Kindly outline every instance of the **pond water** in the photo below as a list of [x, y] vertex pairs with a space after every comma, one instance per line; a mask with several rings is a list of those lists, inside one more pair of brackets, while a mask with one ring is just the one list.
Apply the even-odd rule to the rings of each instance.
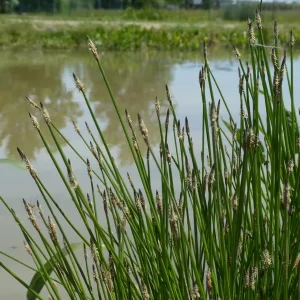
[[[81, 94], [76, 90], [72, 76], [73, 71], [83, 81], [97, 118], [122, 174], [130, 173], [134, 179], [135, 169], [112, 104], [94, 60], [87, 51], [63, 52], [45, 52], [35, 50], [31, 51], [0, 51], [0, 158], [19, 159], [16, 147], [20, 147], [29, 158], [42, 179], [53, 195], [75, 223], [77, 216], [43, 145], [28, 117], [28, 111], [34, 112], [25, 99], [26, 95], [38, 102], [42, 101], [50, 112], [53, 121], [83, 157], [89, 157], [88, 150], [74, 130], [71, 120], [77, 122], [84, 136], [88, 137], [85, 121], [92, 123]], [[103, 53], [101, 59], [122, 112], [127, 108], [135, 122], [137, 113], [141, 114], [148, 128], [153, 146], [157, 146], [159, 137], [156, 125], [156, 115], [154, 105], [156, 96], [160, 99], [163, 115], [167, 107], [165, 92], [165, 83], [169, 85], [179, 118], [183, 121], [188, 115], [196, 146], [198, 142], [196, 138], [201, 133], [201, 101], [198, 74], [203, 62], [200, 54], [189, 54], [145, 53], [141, 54]], [[28, 173], [6, 164], [0, 164], [0, 193], [23, 221], [27, 222], [22, 203], [22, 197], [33, 203], [40, 199], [40, 195]], [[239, 117], [238, 73], [237, 72], [238, 64], [231, 50], [223, 51], [216, 49], [210, 53], [210, 65], [227, 101], [233, 116]], [[0, 206], [0, 250], [7, 252], [30, 265], [31, 259], [24, 249], [22, 236], [16, 225], [1, 203]], [[0, 268], [0, 299], [25, 299], [25, 289]], [[64, 143], [64, 150], [73, 163], [73, 167], [79, 182], [88, 184], [85, 165], [77, 162], [74, 154]], [[29, 283], [32, 273], [12, 262], [0, 256], [0, 261], [4, 262]], [[300, 59], [295, 59], [295, 78], [300, 78]], [[57, 151], [45, 129], [45, 134], [53, 151]], [[300, 95], [300, 85], [295, 85], [295, 95]], [[70, 239], [75, 242], [79, 239], [70, 231]]]

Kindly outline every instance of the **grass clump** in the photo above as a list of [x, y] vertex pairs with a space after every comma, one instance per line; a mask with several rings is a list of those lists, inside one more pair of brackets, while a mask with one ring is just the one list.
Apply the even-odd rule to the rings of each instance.
[[[289, 47], [283, 52], [278, 47], [278, 29], [275, 21], [273, 46], [270, 62], [259, 13], [256, 14], [256, 28], [249, 19], [247, 31], [250, 60], [243, 64], [239, 50], [233, 46], [239, 65], [239, 82], [233, 83], [240, 98], [240, 115], [236, 120], [227, 107], [227, 102], [210, 69], [206, 43], [203, 47], [204, 64], [199, 73], [199, 80], [202, 109], [199, 113], [202, 126], [201, 136], [194, 137], [188, 119], [178, 120], [171, 94], [166, 86], [166, 96], [169, 108], [164, 119], [157, 99], [154, 105], [160, 137], [160, 147], [151, 144], [151, 135], [141, 115], [137, 116], [138, 127], [134, 125], [129, 111], [121, 112], [111, 89], [95, 44], [89, 39], [89, 47], [106, 85], [135, 164], [138, 180], [122, 176], [107, 144], [104, 134], [97, 121], [81, 80], [74, 73], [74, 81], [88, 108], [96, 132], [86, 124], [90, 137], [85, 137], [75, 122], [73, 127], [91, 153], [88, 159], [82, 157], [63, 134], [56, 128], [45, 106], [28, 99], [29, 103], [42, 115], [60, 155], [62, 163], [54, 156], [36, 118], [30, 114], [31, 121], [49, 154], [77, 212], [86, 232], [81, 232], [60, 207], [60, 203], [47, 188], [22, 150], [18, 148], [19, 154], [42, 196], [37, 205], [40, 221], [36, 218], [31, 204], [23, 200], [25, 210], [37, 238], [4, 199], [0, 198], [19, 226], [24, 236], [25, 248], [32, 257], [37, 272], [30, 285], [0, 261], [0, 265], [28, 289], [27, 299], [43, 298], [38, 293], [44, 285], [51, 299], [66, 299], [65, 293], [70, 299], [251, 299], [263, 298], [294, 299], [298, 296], [300, 249], [299, 235], [300, 201], [299, 193], [300, 171], [300, 143], [298, 122], [295, 110], [293, 55], [294, 51], [294, 34], [290, 32]], [[77, 179], [77, 175], [60, 142], [62, 138], [86, 166], [90, 187], [86, 190]], [[71, 243], [61, 222], [66, 222], [77, 235], [81, 251], [75, 252], [76, 245]], [[194, 147], [194, 140], [201, 140], [200, 149]], [[283, 94], [283, 84], [287, 84], [287, 93]], [[41, 202], [47, 210], [47, 214], [41, 210]], [[147, 150], [145, 154], [142, 150], [143, 144]]]

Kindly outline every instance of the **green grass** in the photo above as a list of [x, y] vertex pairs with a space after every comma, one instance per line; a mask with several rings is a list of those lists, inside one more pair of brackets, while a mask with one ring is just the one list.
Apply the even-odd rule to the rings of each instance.
[[[174, 10], [146, 8], [147, 9], [137, 9], [129, 8], [122, 10], [112, 10], [108, 9], [96, 10], [74, 10], [70, 12], [52, 14], [40, 13], [27, 13], [23, 15], [5, 14], [0, 16], [0, 20], [13, 19], [11, 18], [26, 20], [38, 19], [55, 20], [84, 20], [88, 21], [92, 20], [105, 21], [145, 21], [179, 23], [196, 23], [207, 22], [246, 21], [248, 17], [253, 19], [255, 10], [255, 9], [259, 8], [255, 5], [249, 6], [245, 5], [240, 8], [238, 7], [231, 7], [220, 9], [205, 10], [201, 9], [193, 10], [182, 9]], [[300, 5], [295, 5], [286, 8], [278, 7], [274, 9], [265, 10], [263, 13], [264, 23], [266, 24], [273, 21], [276, 18], [281, 24], [286, 23], [298, 23], [299, 19]]]
[[[229, 47], [233, 44], [243, 47], [246, 47], [248, 43], [244, 30], [245, 24], [241, 23], [237, 25], [229, 26], [225, 26], [221, 24], [214, 24], [202, 27], [190, 26], [182, 26], [154, 28], [144, 28], [138, 25], [117, 26], [102, 26], [95, 24], [84, 23], [79, 26], [49, 25], [40, 24], [36, 25], [29, 22], [17, 23], [4, 22], [0, 29], [0, 47], [5, 48], [26, 48], [65, 49], [76, 48], [84, 46], [87, 34], [94, 40], [100, 51], [110, 50], [123, 51], [151, 50], [172, 51], [199, 51], [203, 40], [209, 45], [220, 45]], [[278, 40], [281, 46], [286, 46], [289, 39], [289, 30], [293, 29], [296, 40], [295, 47], [298, 47], [300, 40], [300, 28], [293, 25], [287, 25], [280, 28]], [[272, 30], [269, 25], [263, 28], [265, 40], [267, 44], [272, 42]]]
[[[31, 121], [46, 149], [69, 196], [70, 205], [75, 207], [79, 215], [76, 225], [71, 222], [68, 213], [60, 208], [61, 199], [55, 199], [24, 153], [18, 148], [19, 154], [43, 198], [36, 204], [41, 219], [37, 219], [30, 203], [23, 201], [30, 224], [21, 220], [2, 196], [1, 201], [11, 214], [24, 236], [25, 248], [31, 256], [37, 272], [30, 285], [0, 261], [0, 266], [28, 289], [27, 299], [41, 298], [39, 291], [44, 284], [51, 299], [66, 299], [62, 291], [71, 299], [201, 299], [297, 299], [300, 286], [299, 278], [300, 246], [299, 236], [300, 206], [299, 184], [300, 180], [300, 134], [295, 106], [294, 84], [299, 80], [293, 76], [294, 37], [291, 33], [288, 52], [279, 51], [276, 24], [271, 61], [269, 57], [269, 49], [255, 44], [264, 45], [265, 33], [257, 16], [257, 31], [250, 22], [246, 30], [250, 60], [242, 62], [238, 49], [234, 49], [239, 63], [239, 81], [232, 84], [240, 98], [240, 116], [234, 119], [226, 104], [231, 100], [224, 97], [209, 67], [207, 45], [203, 46], [204, 64], [199, 75], [201, 110], [198, 117], [202, 125], [201, 135], [195, 136], [187, 118], [179, 121], [173, 105], [171, 92], [166, 86], [166, 96], [169, 106], [166, 116], [161, 115], [159, 100], [153, 102], [160, 138], [160, 147], [151, 144], [151, 133], [140, 115], [130, 117], [130, 108], [124, 112], [119, 110], [118, 101], [111, 89], [95, 45], [89, 40], [89, 48], [95, 60], [95, 65], [106, 85], [136, 167], [137, 181], [122, 176], [95, 116], [83, 84], [74, 73], [74, 81], [88, 108], [95, 131], [89, 129], [86, 137], [74, 123], [75, 130], [90, 152], [90, 158], [82, 157], [63, 134], [57, 129], [44, 105], [28, 101], [43, 117], [50, 135], [59, 152], [59, 160], [53, 153], [35, 117], [30, 114]], [[84, 189], [78, 181], [77, 176], [60, 143], [62, 137], [86, 167], [90, 185]], [[61, 222], [67, 222], [75, 233], [82, 248], [80, 252], [75, 252], [75, 246], [71, 243]], [[79, 230], [79, 222], [85, 226], [86, 234]], [[285, 95], [282, 91], [283, 82], [289, 89]], [[41, 211], [40, 204], [45, 207], [47, 214]], [[144, 145], [148, 149], [145, 154], [141, 149]], [[200, 141], [199, 150], [194, 146]], [[87, 248], [92, 256], [87, 256]]]

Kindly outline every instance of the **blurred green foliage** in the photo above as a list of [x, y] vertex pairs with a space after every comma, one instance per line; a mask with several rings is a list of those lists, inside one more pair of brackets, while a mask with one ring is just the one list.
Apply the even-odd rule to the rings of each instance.
[[[66, 27], [42, 30], [29, 23], [24, 24], [12, 24], [0, 27], [0, 47], [33, 47], [57, 49], [67, 49], [82, 46], [88, 34], [95, 41], [100, 51], [105, 50], [130, 51], [143, 50], [170, 50], [183, 51], [187, 50], [198, 51], [199, 52], [204, 40], [209, 44], [220, 44], [231, 47], [231, 43], [237, 46], [246, 46], [248, 42], [244, 24], [234, 26], [212, 25], [208, 27], [199, 28], [195, 27], [179, 27], [143, 28], [137, 25], [123, 26], [102, 26], [85, 24], [81, 26], [70, 26]], [[289, 30], [279, 31], [279, 40], [281, 45], [285, 45], [289, 40]], [[293, 30], [295, 36], [296, 46], [300, 46], [300, 28]], [[272, 37], [266, 35], [266, 43], [270, 42]]]

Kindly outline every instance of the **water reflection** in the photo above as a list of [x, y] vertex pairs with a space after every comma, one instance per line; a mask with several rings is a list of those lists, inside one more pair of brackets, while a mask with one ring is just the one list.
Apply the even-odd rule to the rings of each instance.
[[81, 116], [82, 113], [79, 104], [73, 101], [73, 92], [67, 89], [62, 79], [65, 68], [65, 66], [60, 60], [55, 57], [51, 60], [45, 60], [42, 55], [39, 59], [33, 59], [27, 58], [13, 54], [3, 53], [1, 57], [0, 65], [1, 69], [0, 76], [0, 98], [1, 108], [0, 117], [1, 121], [0, 134], [0, 145], [5, 147], [7, 156], [13, 158], [17, 157], [16, 148], [17, 145], [21, 147], [30, 158], [34, 158], [35, 155], [42, 146], [42, 142], [32, 126], [27, 113], [29, 108], [24, 96], [29, 96], [37, 101], [41, 101], [46, 104], [49, 111], [52, 111], [52, 118], [58, 128], [64, 128], [66, 125], [66, 115], [72, 115], [75, 119]]
[[[128, 147], [124, 139], [122, 131], [108, 93], [93, 58], [86, 51], [66, 52], [62, 53], [33, 51], [21, 52], [0, 52], [0, 101], [1, 105], [0, 118], [1, 122], [0, 133], [0, 145], [6, 157], [17, 158], [16, 147], [20, 146], [31, 159], [35, 159], [43, 147], [41, 142], [30, 122], [27, 113], [30, 109], [25, 100], [26, 95], [37, 101], [41, 101], [45, 104], [51, 115], [53, 121], [59, 129], [65, 129], [70, 122], [67, 116], [75, 121], [83, 123], [87, 117], [85, 103], [76, 90], [72, 78], [72, 72], [75, 72], [84, 83], [89, 97], [94, 106], [96, 115], [104, 129], [104, 133], [110, 147], [117, 147], [119, 151], [118, 161], [122, 165], [131, 163]], [[163, 53], [149, 56], [145, 54], [104, 53], [100, 56], [122, 113], [126, 107], [135, 120], [137, 112], [141, 113], [148, 127], [153, 144], [157, 144], [159, 139], [154, 104], [156, 96], [161, 100], [162, 114], [163, 116], [167, 106], [164, 87], [166, 83], [171, 83], [177, 66], [184, 60], [193, 64], [200, 58], [198, 54], [171, 57]], [[49, 139], [50, 146], [55, 150], [53, 142]], [[218, 57], [223, 52], [217, 52]]]
[[[17, 158], [16, 147], [20, 146], [32, 160], [43, 146], [28, 118], [29, 107], [25, 100], [26, 95], [37, 101], [45, 103], [56, 126], [60, 129], [66, 128], [67, 116], [76, 121], [83, 115], [84, 105], [76, 91], [70, 75], [74, 71], [79, 77], [83, 79], [90, 99], [95, 105], [96, 116], [101, 120], [106, 120], [106, 126], [104, 132], [110, 146], [116, 146], [120, 148], [120, 164], [129, 163], [128, 150], [114, 110], [105, 86], [95, 65], [88, 53], [75, 53], [62, 55], [53, 53], [34, 55], [18, 53], [2, 53], [0, 61], [1, 72], [0, 77], [1, 116], [0, 139], [0, 146], [5, 148], [6, 155], [12, 158]], [[155, 123], [154, 101], [156, 96], [164, 98], [164, 84], [171, 81], [171, 64], [162, 64], [158, 59], [154, 60], [139, 57], [138, 59], [133, 55], [107, 55], [103, 61], [106, 72], [119, 103], [122, 113], [126, 107], [134, 117], [139, 111], [149, 126], [149, 130], [153, 132], [152, 136], [154, 144], [158, 141], [158, 136], [153, 136], [155, 130], [151, 130]]]

